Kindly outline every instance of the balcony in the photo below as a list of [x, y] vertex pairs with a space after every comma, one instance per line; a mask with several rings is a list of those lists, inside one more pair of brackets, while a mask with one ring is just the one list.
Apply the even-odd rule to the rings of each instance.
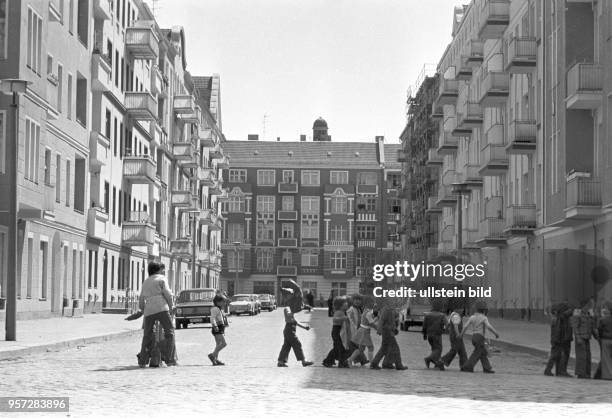
[[453, 193], [452, 185], [439, 184], [438, 195], [436, 203], [436, 206], [440, 208], [444, 207], [448, 207], [455, 208], [457, 204], [457, 195]]
[[346, 247], [351, 246], [351, 247], [355, 244], [351, 241], [343, 240], [326, 240], [324, 244], [325, 246], [334, 247]]
[[278, 241], [278, 247], [283, 248], [296, 248], [297, 246], [297, 238], [279, 238]]
[[201, 108], [197, 105], [196, 105], [193, 112], [185, 113], [178, 113], [177, 116], [179, 120], [185, 123], [198, 124], [200, 123], [202, 119], [201, 114]]
[[216, 194], [217, 198], [216, 197], [217, 202], [224, 202], [228, 200], [229, 199], [228, 190], [226, 189], [222, 189], [221, 194], [217, 195]]
[[153, 121], [157, 119], [157, 101], [149, 92], [125, 92], [125, 105], [128, 115], [135, 120], [148, 121]]
[[464, 65], [462, 57], [460, 57], [459, 60], [459, 66], [458, 64], [456, 68], [457, 68], [456, 79], [459, 80], [469, 81], [472, 77], [472, 67], [467, 65]]
[[210, 227], [218, 223], [219, 219], [218, 215], [211, 209], [202, 209], [200, 212], [199, 218], [199, 222], [203, 225]]
[[508, 141], [506, 148], [507, 154], [530, 154], [536, 151], [537, 128], [535, 120], [513, 120], [509, 126]]
[[279, 210], [277, 220], [280, 221], [297, 221], [297, 211], [295, 210]]
[[600, 107], [602, 102], [603, 86], [603, 66], [591, 63], [577, 63], [567, 71], [567, 94], [566, 103], [567, 109], [596, 109]]
[[442, 166], [443, 164], [443, 157], [439, 155], [437, 149], [435, 148], [431, 148], [428, 150], [428, 154], [427, 159], [425, 163], [428, 166]]
[[460, 183], [468, 189], [471, 190], [478, 189], [483, 187], [483, 179], [479, 172], [480, 166], [473, 164], [466, 164], [463, 168], [460, 175]]
[[95, 131], [91, 131], [89, 142], [89, 161], [90, 171], [93, 173], [99, 173], [102, 166], [107, 165], [110, 157], [110, 140], [100, 133]]
[[189, 237], [183, 237], [175, 239], [170, 241], [170, 251], [172, 256], [181, 258], [186, 259], [190, 259], [193, 255], [193, 248], [192, 239]]
[[215, 139], [212, 129], [199, 126], [197, 133], [197, 137], [201, 146], [206, 148], [210, 148], [215, 146], [217, 141]]
[[482, 64], [484, 56], [484, 42], [479, 40], [470, 40], [466, 46], [466, 54], [461, 56], [463, 66], [471, 67], [472, 68], [480, 66]]
[[196, 147], [192, 142], [188, 141], [189, 142], [174, 142], [173, 145], [172, 153], [176, 160], [183, 161], [187, 161], [192, 160], [194, 155], [196, 152]]
[[190, 95], [175, 95], [173, 102], [174, 110], [175, 114], [180, 115], [185, 115], [194, 114], [195, 110], [194, 98]]
[[123, 160], [123, 175], [124, 179], [133, 184], [156, 184], [157, 180], [156, 171], [156, 164], [152, 157], [147, 155], [141, 156], [125, 156]]
[[159, 51], [159, 40], [154, 32], [155, 22], [153, 21], [136, 21], [134, 25], [126, 28], [125, 39], [125, 46], [127, 51], [131, 54], [134, 59], [149, 60], [155, 61], [158, 59]]
[[93, 0], [93, 13], [95, 18], [99, 20], [111, 20], [111, 6], [109, 0]]
[[109, 86], [112, 84], [111, 80], [112, 68], [111, 70], [110, 60], [108, 56], [96, 50], [95, 50], [92, 56], [92, 61], [91, 66], [92, 70], [91, 87], [93, 92], [105, 92], [109, 90]]
[[124, 221], [122, 227], [122, 237], [123, 245], [128, 246], [136, 246], [138, 247], [143, 246], [152, 247], [155, 243], [155, 233], [156, 227], [152, 222], [148, 213], [146, 212], [131, 212], [128, 221]]
[[397, 161], [403, 163], [408, 161], [407, 158], [407, 153], [403, 150], [397, 150]]
[[358, 239], [357, 242], [357, 248], [376, 248], [376, 240], [374, 239]]
[[508, 47], [508, 55], [506, 66], [506, 70], [513, 74], [530, 73], [536, 68], [537, 52], [537, 44], [535, 38], [529, 38], [513, 36], [510, 40]]
[[224, 157], [223, 151], [221, 147], [217, 144], [214, 148], [211, 149], [209, 153], [209, 157], [213, 159], [223, 159]]
[[230, 161], [228, 156], [223, 156], [222, 158], [218, 159], [217, 160], [217, 168], [222, 169], [228, 169], [230, 166]]
[[109, 220], [109, 215], [103, 208], [97, 207], [93, 207], [88, 210], [87, 228], [87, 232], [90, 237], [101, 240], [106, 238], [108, 230]]
[[431, 108], [431, 118], [434, 120], [439, 120], [443, 118], [444, 116], [443, 107], [436, 104], [437, 103], [432, 103]]
[[462, 112], [459, 116], [458, 121], [457, 128], [464, 130], [471, 133], [473, 128], [477, 128], [481, 126], [483, 122], [483, 112], [481, 107], [478, 103], [472, 102], [467, 102], [465, 106], [462, 110]]
[[213, 168], [201, 167], [197, 167], [197, 177], [200, 182], [200, 185], [208, 187], [214, 185], [217, 178], [216, 172]]
[[163, 75], [161, 71], [157, 65], [154, 65], [151, 70], [151, 90], [152, 94], [161, 96], [162, 97], [166, 97], [166, 83], [164, 79]]
[[290, 193], [297, 193], [298, 191], [298, 184], [295, 182], [291, 183], [278, 183], [278, 193], [283, 193], [285, 194]]
[[199, 201], [196, 195], [192, 194], [191, 190], [173, 190], [171, 196], [171, 202], [172, 206], [177, 207], [185, 211], [192, 212], [200, 212]]
[[601, 215], [602, 198], [601, 194], [602, 190], [602, 185], [599, 180], [588, 177], [582, 177], [572, 176], [568, 178], [566, 185], [566, 197], [565, 218], [569, 221], [578, 221], [589, 220]]
[[536, 227], [536, 206], [532, 203], [527, 205], [512, 205], [507, 208], [506, 215], [507, 224], [506, 225], [505, 232], [511, 235], [517, 236], [524, 235], [528, 235], [532, 234]]
[[297, 267], [295, 266], [283, 265], [285, 266], [277, 266], [277, 276], [297, 276]]
[[200, 165], [200, 155], [198, 151], [196, 151], [188, 158], [178, 160], [179, 163], [182, 168], [195, 169], [197, 169]]
[[449, 132], [454, 137], [459, 138], [466, 137], [470, 137], [472, 132], [472, 128], [460, 125], [460, 121], [464, 116], [459, 113], [451, 117], [447, 117], [445, 121], [444, 126], [445, 131]]
[[377, 220], [376, 213], [374, 212], [358, 212], [356, 215], [356, 221], [361, 222], [376, 222]]
[[479, 171], [482, 176], [493, 176], [502, 175], [506, 173], [508, 169], [509, 161], [504, 144], [487, 144], [481, 151], [481, 165]]
[[442, 212], [442, 208], [437, 205], [438, 200], [438, 196], [430, 196], [429, 195], [427, 204], [426, 213], [431, 214], [438, 214]]
[[494, 107], [506, 104], [509, 93], [509, 85], [510, 77], [509, 73], [492, 71], [486, 73], [481, 85], [481, 94], [479, 102], [482, 107]]
[[480, 222], [479, 233], [477, 243], [482, 247], [487, 247], [506, 246], [507, 238], [504, 232], [505, 224], [505, 220], [502, 218], [486, 218]]
[[208, 190], [210, 195], [213, 195], [218, 196], [223, 194], [222, 184], [219, 179], [210, 186]]
[[462, 244], [462, 248], [467, 250], [474, 249], [479, 249], [480, 247], [478, 244], [479, 233], [479, 229], [473, 229], [467, 228], [462, 230], [462, 238], [463, 242]]
[[378, 193], [378, 185], [366, 184], [357, 184], [356, 189], [357, 194], [364, 194], [377, 195]]
[[206, 266], [210, 265], [210, 261], [211, 253], [207, 250], [201, 249], [197, 249], [197, 261], [202, 264]]
[[510, 0], [484, 0], [480, 10], [479, 39], [483, 40], [490, 39], [500, 39], [508, 26], [510, 19]]
[[437, 106], [447, 105], [456, 103], [458, 96], [459, 87], [458, 80], [441, 78], [440, 80], [439, 91], [436, 103]]
[[439, 137], [439, 144], [437, 150], [438, 154], [443, 155], [447, 155], [456, 153], [458, 149], [458, 138], [453, 136], [450, 132], [446, 131], [441, 131]]

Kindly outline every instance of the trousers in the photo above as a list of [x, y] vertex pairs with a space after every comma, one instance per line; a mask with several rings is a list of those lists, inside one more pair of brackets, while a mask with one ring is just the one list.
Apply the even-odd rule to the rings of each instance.
[[575, 339], [575, 350], [576, 358], [575, 369], [575, 373], [577, 377], [591, 377], [591, 358], [590, 339], [582, 338], [577, 336]]
[[456, 337], [450, 339], [451, 349], [440, 359], [444, 364], [448, 366], [454, 359], [456, 355], [458, 355], [460, 368], [463, 367], [467, 360], [467, 354], [465, 346], [462, 338]]
[[279, 354], [278, 361], [284, 363], [288, 361], [289, 352], [293, 349], [295, 356], [298, 361], [304, 361], [305, 357], [303, 352], [302, 345], [297, 336], [296, 331], [296, 326], [291, 324], [286, 324], [283, 333], [284, 341], [281, 350]]
[[484, 370], [492, 370], [492, 367], [488, 359], [488, 353], [485, 346], [485, 337], [481, 334], [472, 334], [472, 343], [474, 347], [474, 350], [467, 361], [464, 365], [463, 369], [469, 370], [473, 370], [476, 364], [480, 361]]
[[433, 362], [436, 366], [440, 366], [442, 364], [441, 360], [442, 348], [442, 339], [441, 335], [431, 335], [433, 336], [428, 336], [427, 340], [431, 347], [431, 351], [430, 355], [425, 358], [428, 362], [429, 361]]
[[396, 368], [403, 366], [401, 358], [401, 353], [394, 334], [393, 331], [382, 331], [382, 337], [381, 346], [379, 350], [376, 354], [371, 363], [371, 366], [378, 366], [378, 364], [383, 357], [385, 357], [384, 364], [390, 366], [394, 364]]
[[323, 362], [327, 364], [334, 365], [337, 359], [339, 366], [345, 366], [350, 353], [345, 348], [342, 342], [341, 335], [341, 325], [333, 325], [331, 334], [333, 343], [333, 348], [332, 348]]
[[141, 350], [138, 356], [140, 364], [147, 364], [155, 345], [154, 325], [156, 321], [159, 321], [164, 331], [164, 342], [160, 345], [161, 359], [168, 364], [176, 363], [176, 353], [174, 328], [170, 314], [167, 310], [144, 317], [144, 332], [141, 346]]
[[567, 374], [567, 367], [570, 355], [571, 346], [571, 342], [569, 340], [568, 342], [552, 343], [551, 348], [550, 356], [545, 369], [546, 372], [552, 372], [553, 365], [555, 367], [555, 371], [557, 376]]

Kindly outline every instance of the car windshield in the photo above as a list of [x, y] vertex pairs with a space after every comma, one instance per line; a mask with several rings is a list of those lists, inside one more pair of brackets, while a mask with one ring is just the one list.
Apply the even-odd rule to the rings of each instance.
[[269, 295], [259, 295], [259, 299], [263, 301], [269, 301], [270, 299]]
[[209, 301], [213, 299], [215, 295], [215, 291], [212, 289], [205, 289], [203, 290], [192, 290], [182, 291], [179, 296], [178, 303], [191, 302]]
[[251, 297], [247, 295], [237, 295], [233, 297], [232, 296], [232, 301], [236, 302], [237, 301], [250, 301], [250, 299]]

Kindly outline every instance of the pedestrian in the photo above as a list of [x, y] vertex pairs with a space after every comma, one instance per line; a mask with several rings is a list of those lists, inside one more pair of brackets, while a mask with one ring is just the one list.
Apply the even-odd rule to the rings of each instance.
[[327, 301], [328, 307], [328, 317], [333, 317], [334, 313], [333, 304], [335, 296], [335, 292], [333, 289], [330, 291], [330, 295]]
[[312, 308], [314, 308], [315, 304], [315, 298], [312, 290], [310, 290], [307, 295], [307, 301], [308, 305]]
[[153, 261], [148, 264], [148, 271], [149, 277], [141, 284], [141, 292], [139, 298], [139, 307], [144, 316], [144, 330], [140, 353], [137, 355], [138, 361], [140, 367], [145, 367], [149, 360], [154, 347], [155, 339], [154, 332], [154, 326], [157, 320], [161, 325], [164, 332], [164, 342], [162, 347], [160, 347], [161, 355], [161, 359], [169, 366], [177, 366], [174, 329], [170, 312], [173, 306], [173, 296], [168, 287], [165, 278], [165, 264]]
[[434, 367], [442, 371], [444, 370], [444, 365], [441, 359], [442, 351], [442, 335], [444, 332], [446, 320], [445, 316], [441, 311], [440, 301], [434, 300], [432, 304], [432, 310], [425, 315], [422, 328], [423, 339], [427, 340], [431, 348], [431, 354], [423, 359], [427, 368], [430, 368], [430, 363], [434, 363]]
[[574, 310], [566, 303], [560, 303], [552, 306], [551, 311], [551, 349], [549, 359], [545, 369], [544, 374], [548, 376], [553, 376], [552, 369], [554, 365], [555, 369], [556, 376], [571, 377], [567, 370], [567, 363], [570, 355], [572, 336], [572, 329], [568, 326], [569, 320]]
[[487, 329], [493, 333], [499, 339], [499, 334], [490, 324], [486, 315], [487, 308], [483, 301], [476, 304], [476, 312], [468, 320], [460, 334], [461, 339], [466, 331], [470, 329], [472, 336], [472, 342], [474, 350], [467, 361], [461, 369], [461, 371], [469, 372], [473, 372], [477, 362], [480, 361], [482, 365], [484, 373], [494, 373], [488, 358], [488, 353], [485, 344], [485, 338]]
[[291, 288], [283, 288], [281, 289], [288, 304], [283, 310], [284, 314], [285, 324], [283, 331], [284, 342], [278, 357], [277, 367], [288, 367], [287, 363], [289, 354], [292, 348], [297, 360], [301, 362], [303, 367], [311, 366], [314, 363], [306, 360], [303, 352], [302, 345], [296, 334], [297, 326], [308, 331], [311, 327], [302, 324], [295, 319], [295, 314], [301, 311], [302, 300], [301, 292], [297, 292]]
[[445, 367], [449, 367], [456, 355], [459, 357], [459, 365], [461, 369], [467, 361], [467, 354], [463, 339], [460, 335], [463, 328], [463, 320], [461, 314], [464, 308], [456, 307], [454, 311], [452, 311], [448, 319], [447, 328], [449, 335], [449, 340], [451, 348], [441, 359]]
[[574, 335], [576, 360], [575, 363], [575, 374], [579, 379], [591, 379], [591, 357], [590, 340], [592, 336], [598, 339], [595, 321], [592, 313], [593, 301], [591, 299], [581, 301], [581, 308], [575, 310], [571, 320]]
[[[348, 343], [349, 347], [350, 358], [352, 359], [352, 354], [357, 350], [359, 350], [359, 344], [355, 342], [355, 338], [360, 327], [361, 318], [363, 311], [363, 300], [361, 295], [355, 293], [349, 300], [350, 307], [347, 311], [347, 316], [349, 320], [350, 330], [350, 335], [351, 337]], [[368, 360], [363, 352], [359, 352], [359, 355], [355, 361], [358, 361], [362, 366], [368, 363]], [[348, 362], [352, 365], [352, 360]]]
[[384, 364], [388, 366], [384, 368], [390, 368], [393, 366], [398, 370], [405, 370], [408, 368], [402, 364], [401, 355], [395, 336], [398, 334], [397, 325], [398, 315], [397, 310], [390, 306], [384, 306], [379, 313], [378, 332], [382, 337], [381, 347], [374, 357], [371, 362], [370, 368], [376, 370], [382, 369], [378, 364], [384, 356]]
[[225, 328], [229, 325], [224, 312], [227, 300], [223, 295], [219, 294], [213, 298], [213, 306], [210, 312], [210, 320], [212, 327], [212, 334], [214, 337], [216, 345], [214, 351], [207, 355], [213, 366], [222, 366], [226, 364], [218, 360], [218, 353], [227, 346], [227, 344], [224, 336]]
[[323, 366], [328, 367], [333, 367], [338, 360], [338, 368], [345, 368], [349, 367], [348, 361], [349, 353], [348, 341], [350, 340], [350, 323], [346, 313], [348, 309], [348, 299], [344, 296], [339, 296], [334, 299], [333, 306], [334, 312], [332, 322], [332, 328], [331, 335], [333, 343], [333, 347], [329, 352], [327, 356], [323, 361]]
[[600, 362], [596, 374], [596, 378], [607, 380], [612, 380], [612, 303], [608, 301], [601, 310], [601, 318], [598, 324], [598, 334], [601, 353], [600, 356]]
[[[377, 330], [377, 321], [374, 315], [373, 309], [374, 305], [374, 301], [372, 297], [365, 297], [363, 300], [364, 310], [361, 316], [359, 327], [352, 341], [358, 346], [357, 350], [354, 350], [349, 360], [349, 363], [357, 362], [359, 358], [365, 354], [365, 350], [367, 349], [367, 362], [371, 362], [373, 358], [374, 345], [371, 336], [371, 329]], [[363, 366], [368, 363], [362, 363]]]

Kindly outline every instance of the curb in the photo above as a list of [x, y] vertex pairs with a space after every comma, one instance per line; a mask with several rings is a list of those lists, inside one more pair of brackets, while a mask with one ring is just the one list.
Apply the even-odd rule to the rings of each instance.
[[97, 343], [108, 341], [118, 338], [130, 336], [142, 332], [141, 328], [133, 330], [125, 331], [115, 333], [96, 336], [79, 338], [70, 340], [53, 343], [20, 348], [10, 350], [0, 351], [0, 361], [13, 359], [21, 357], [25, 355], [38, 354], [53, 351], [57, 351], [71, 348], [82, 345]]

